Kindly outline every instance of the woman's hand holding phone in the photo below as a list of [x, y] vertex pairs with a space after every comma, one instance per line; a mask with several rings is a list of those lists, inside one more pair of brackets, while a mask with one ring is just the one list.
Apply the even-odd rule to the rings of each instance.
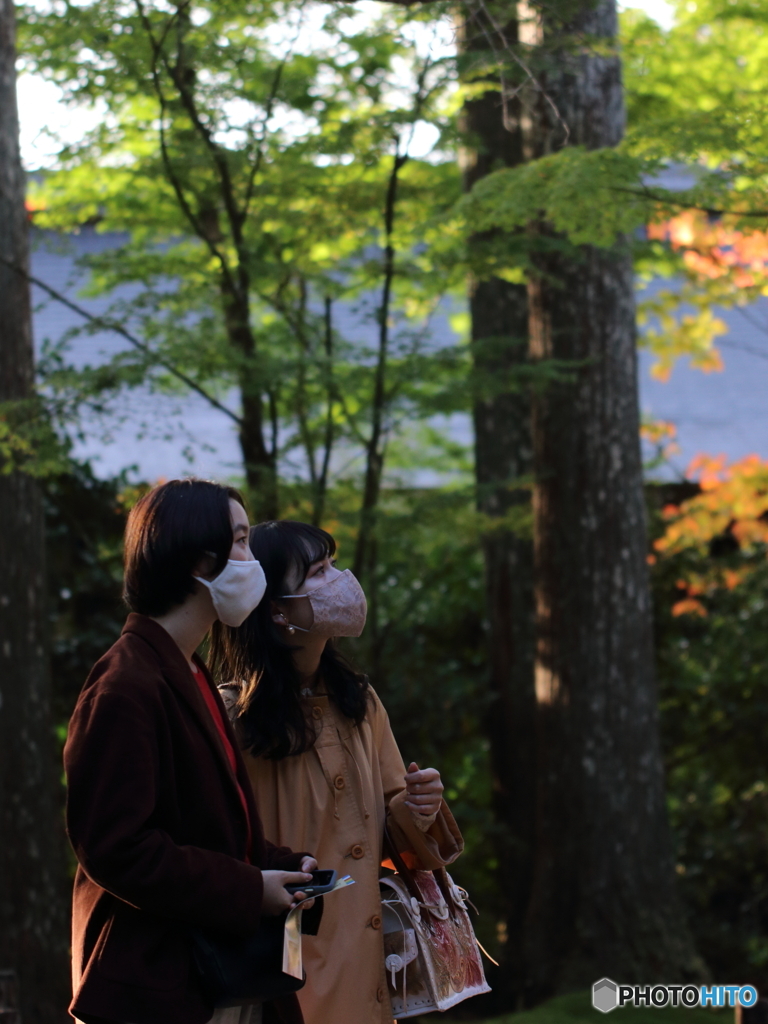
[[[304, 898], [301, 891], [291, 894], [285, 889], [285, 885], [294, 885], [311, 882], [313, 876], [306, 871], [294, 872], [275, 870], [262, 871], [263, 883], [262, 916], [276, 916], [292, 909]], [[316, 866], [315, 858], [305, 858], [301, 866], [311, 861]], [[314, 901], [304, 903], [305, 909], [309, 909]]]

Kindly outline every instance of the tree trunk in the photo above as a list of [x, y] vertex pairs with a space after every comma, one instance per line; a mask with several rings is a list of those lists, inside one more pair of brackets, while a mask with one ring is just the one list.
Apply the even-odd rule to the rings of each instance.
[[[19, 978], [22, 1016], [26, 1024], [53, 1024], [67, 1020], [68, 984], [68, 936], [61, 786], [55, 760], [55, 742], [50, 713], [50, 684], [47, 651], [47, 622], [44, 577], [44, 523], [40, 490], [33, 478], [20, 472], [0, 473], [0, 835], [0, 970], [15, 970]], [[15, 90], [15, 25], [13, 0], [0, 0], [0, 256], [26, 269], [28, 248], [23, 178], [18, 149], [18, 124]], [[3, 317], [0, 339], [0, 402], [9, 403], [33, 398], [33, 358], [28, 281], [0, 262], [0, 307]], [[12, 407], [4, 406], [6, 421]]]
[[241, 419], [239, 438], [252, 514], [256, 522], [278, 518], [279, 502], [277, 472], [277, 451], [269, 448], [265, 440], [264, 407], [264, 387], [261, 375], [256, 369], [257, 362], [256, 344], [251, 327], [247, 277], [241, 273], [242, 282], [239, 294], [222, 281], [222, 295], [226, 329], [229, 342], [234, 351], [238, 352], [242, 361], [239, 377], [241, 397]]
[[[532, 879], [535, 791], [535, 709], [533, 663], [533, 608], [532, 545], [531, 540], [494, 521], [530, 505], [530, 492], [513, 488], [510, 482], [530, 472], [529, 397], [523, 393], [501, 394], [474, 402], [475, 456], [478, 510], [489, 518], [483, 536], [490, 692], [492, 696], [486, 727], [490, 750], [495, 818], [499, 828], [496, 853], [499, 866], [499, 914], [506, 938], [501, 953], [502, 970], [496, 984], [502, 1007], [516, 1004], [523, 987], [523, 925]], [[510, 343], [495, 357], [476, 346], [475, 370], [506, 373], [520, 360], [520, 342], [527, 311], [524, 289], [496, 279], [476, 284], [470, 299], [473, 342], [485, 342], [507, 330]]]
[[279, 501], [276, 459], [267, 449], [264, 440], [263, 394], [249, 375], [244, 374], [241, 380], [242, 423], [239, 434], [252, 515], [255, 522], [276, 519], [279, 513]]
[[386, 446], [387, 380], [390, 343], [390, 320], [394, 281], [396, 272], [393, 234], [397, 209], [399, 175], [408, 158], [399, 152], [399, 139], [396, 139], [383, 212], [385, 243], [383, 252], [381, 304], [377, 312], [379, 326], [377, 356], [371, 398], [371, 427], [366, 449], [366, 463], [358, 532], [353, 563], [353, 573], [365, 583], [369, 596], [369, 627], [373, 651], [378, 649], [377, 583], [376, 579], [377, 553], [377, 541], [376, 532]]
[[[672, 846], [667, 821], [658, 725], [639, 433], [633, 271], [629, 244], [623, 239], [612, 249], [550, 247], [550, 254], [536, 257], [538, 271], [529, 288], [531, 354], [536, 359], [574, 360], [572, 380], [551, 385], [534, 397], [534, 528], [537, 637], [536, 674], [538, 777], [535, 876], [525, 935], [530, 992], [535, 1000], [555, 991], [584, 988], [606, 974], [619, 982], [679, 981], [701, 972], [675, 888]], [[616, 145], [623, 134], [624, 116], [619, 58], [606, 51], [617, 35], [615, 0], [581, 1], [569, 25], [543, 25], [543, 52], [551, 55], [542, 83], [570, 132], [567, 143], [591, 148]], [[529, 110], [528, 157], [539, 156], [566, 143], [565, 128], [554, 118], [551, 105], [539, 94]]]
[[[491, 702], [486, 725], [490, 748], [495, 819], [498, 825], [497, 858], [499, 865], [499, 918], [506, 937], [501, 953], [501, 968], [494, 987], [500, 1008], [518, 1003], [524, 982], [523, 923], [530, 893], [534, 827], [535, 761], [535, 711], [533, 661], [533, 620], [532, 541], [503, 523], [512, 512], [530, 509], [530, 492], [514, 486], [516, 480], [531, 474], [530, 396], [513, 376], [527, 360], [527, 288], [492, 277], [473, 281], [469, 294], [473, 364], [476, 387], [473, 409], [478, 510], [489, 519], [483, 535]], [[489, 80], [489, 91], [464, 103], [463, 124], [471, 148], [465, 155], [464, 183], [467, 190], [494, 169], [522, 162], [522, 142], [519, 122], [504, 126], [497, 75]], [[467, 65], [488, 59], [493, 30], [484, 11], [477, 11], [465, 21], [462, 33], [462, 60]], [[509, 4], [497, 16], [505, 26], [505, 38], [516, 40], [515, 6]], [[479, 236], [470, 243], [478, 254], [495, 238]], [[517, 104], [507, 115], [518, 114]]]

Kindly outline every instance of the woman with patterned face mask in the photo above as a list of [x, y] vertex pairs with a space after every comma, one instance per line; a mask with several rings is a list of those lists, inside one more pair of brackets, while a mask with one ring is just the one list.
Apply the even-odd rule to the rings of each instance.
[[218, 624], [213, 632], [212, 665], [225, 682], [220, 688], [233, 720], [267, 835], [272, 842], [315, 851], [319, 866], [354, 878], [356, 885], [327, 900], [320, 935], [303, 939], [307, 984], [298, 994], [306, 1024], [389, 1024], [392, 1020], [384, 965], [379, 870], [383, 857], [384, 828], [412, 866], [431, 869], [453, 862], [464, 847], [462, 837], [444, 800], [439, 771], [411, 763], [406, 771], [384, 708], [365, 677], [354, 671], [334, 646], [334, 637], [359, 637], [365, 625], [366, 603], [362, 588], [351, 572], [335, 568], [335, 540], [321, 529], [296, 521], [263, 522], [251, 530], [249, 547], [267, 575], [267, 591], [260, 605], [238, 629]]

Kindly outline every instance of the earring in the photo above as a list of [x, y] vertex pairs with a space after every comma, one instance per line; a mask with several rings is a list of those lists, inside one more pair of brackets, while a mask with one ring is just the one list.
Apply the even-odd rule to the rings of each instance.
[[288, 625], [287, 628], [287, 632], [290, 636], [291, 635], [295, 634], [295, 627], [292, 625]]

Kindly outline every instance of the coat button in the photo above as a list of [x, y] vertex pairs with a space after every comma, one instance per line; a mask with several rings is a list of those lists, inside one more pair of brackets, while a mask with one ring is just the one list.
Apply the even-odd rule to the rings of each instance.
[[364, 855], [364, 850], [362, 845], [357, 844], [351, 848], [351, 856], [355, 859], [361, 859]]
[[377, 1001], [381, 1003], [384, 999], [384, 991], [383, 987], [379, 987], [376, 994]]
[[379, 915], [375, 915], [370, 919], [370, 924], [372, 928], [377, 930], [381, 928], [382, 923], [382, 919]]
[[318, 719], [322, 718], [323, 714], [323, 709], [319, 706], [314, 706], [312, 709], [312, 716], [314, 719]]
[[342, 775], [338, 775], [334, 781], [335, 789], [340, 790], [345, 787], [345, 781]]

